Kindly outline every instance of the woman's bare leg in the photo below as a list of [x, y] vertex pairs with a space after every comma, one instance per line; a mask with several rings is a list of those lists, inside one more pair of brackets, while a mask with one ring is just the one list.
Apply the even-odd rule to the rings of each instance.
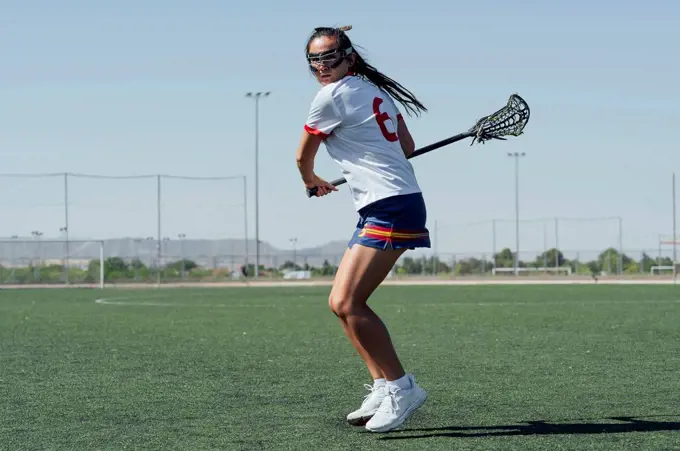
[[[344, 330], [353, 345], [365, 363], [371, 376], [375, 380], [386, 378], [385, 377], [380, 368], [370, 356], [353, 333], [348, 324], [343, 317], [339, 317]], [[332, 310], [333, 308], [332, 300], [337, 297], [336, 288], [338, 281], [343, 281], [346, 276], [344, 276], [345, 271], [345, 266], [348, 266], [351, 258], [351, 250], [347, 249], [342, 259], [337, 271], [335, 281], [329, 297], [329, 304]]]
[[330, 308], [340, 320], [347, 335], [365, 362], [374, 379], [385, 378], [389, 380], [395, 380], [404, 376], [405, 372], [399, 360], [386, 327], [382, 321], [367, 304], [368, 298], [386, 277], [400, 256], [404, 253], [405, 249], [393, 249], [382, 250], [355, 244], [344, 256], [335, 278], [329, 301]]
[[400, 426], [417, 409], [424, 403], [428, 396], [427, 392], [417, 384], [412, 374], [406, 374], [394, 348], [389, 334], [383, 322], [367, 304], [368, 298], [385, 278], [405, 249], [392, 249], [382, 250], [355, 244], [343, 260], [342, 269], [338, 271], [329, 302], [333, 311], [341, 320], [348, 336], [352, 337], [358, 343], [357, 347], [368, 356], [365, 360], [376, 366], [385, 377], [386, 385], [382, 387], [374, 387], [370, 395], [360, 409], [348, 415], [348, 421], [352, 424], [360, 424], [365, 421], [365, 429], [374, 432], [386, 432]]

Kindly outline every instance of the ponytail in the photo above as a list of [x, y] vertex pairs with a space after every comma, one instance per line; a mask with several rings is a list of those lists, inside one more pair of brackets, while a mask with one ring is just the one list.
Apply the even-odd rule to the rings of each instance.
[[426, 112], [427, 108], [416, 98], [414, 94], [397, 82], [381, 72], [371, 65], [355, 50], [356, 58], [356, 62], [353, 69], [356, 74], [363, 76], [375, 85], [388, 93], [391, 97], [404, 106], [408, 115], [412, 112], [417, 115], [421, 112]]

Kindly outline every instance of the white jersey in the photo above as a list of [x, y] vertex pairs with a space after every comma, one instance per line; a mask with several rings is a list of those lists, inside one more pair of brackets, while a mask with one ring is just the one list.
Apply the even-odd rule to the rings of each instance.
[[362, 77], [349, 75], [338, 81], [324, 86], [318, 92], [311, 106], [308, 118], [304, 128], [308, 132], [323, 137], [326, 148], [330, 156], [340, 167], [350, 189], [357, 210], [378, 200], [397, 195], [417, 193], [421, 191], [416, 179], [412, 165], [405, 157], [397, 135], [397, 121], [403, 119], [390, 95]]

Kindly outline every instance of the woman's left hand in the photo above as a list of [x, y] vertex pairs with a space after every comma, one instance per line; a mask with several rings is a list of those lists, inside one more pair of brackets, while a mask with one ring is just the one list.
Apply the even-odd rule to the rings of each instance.
[[333, 191], [338, 191], [338, 188], [334, 186], [330, 183], [319, 177], [315, 175], [313, 181], [310, 183], [304, 185], [308, 189], [318, 188], [315, 194], [316, 197], [320, 197], [329, 194]]

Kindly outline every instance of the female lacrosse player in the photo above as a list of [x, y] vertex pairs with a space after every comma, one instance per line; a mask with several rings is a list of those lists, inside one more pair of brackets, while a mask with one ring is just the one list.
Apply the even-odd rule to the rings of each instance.
[[400, 426], [412, 412], [423, 404], [427, 397], [427, 392], [417, 385], [413, 376], [405, 372], [392, 344], [389, 333], [381, 320], [367, 304], [368, 298], [385, 278], [401, 255], [408, 249], [430, 246], [429, 232], [426, 226], [426, 207], [412, 167], [406, 157], [414, 150], [414, 142], [394, 100], [415, 113], [427, 110], [409, 91], [371, 66], [355, 49], [346, 33], [351, 27], [335, 28], [315, 28], [306, 45], [306, 57], [311, 70], [321, 87], [312, 103], [297, 154], [297, 163], [305, 187], [316, 191], [316, 196], [324, 196], [337, 189], [314, 173], [314, 158], [322, 141], [329, 154], [340, 166], [349, 186], [359, 217], [356, 229], [339, 266], [329, 298], [330, 308], [340, 320], [347, 335], [367, 366], [374, 380], [371, 390], [359, 409], [349, 414], [347, 419], [350, 424], [363, 425], [370, 431], [385, 432]]

